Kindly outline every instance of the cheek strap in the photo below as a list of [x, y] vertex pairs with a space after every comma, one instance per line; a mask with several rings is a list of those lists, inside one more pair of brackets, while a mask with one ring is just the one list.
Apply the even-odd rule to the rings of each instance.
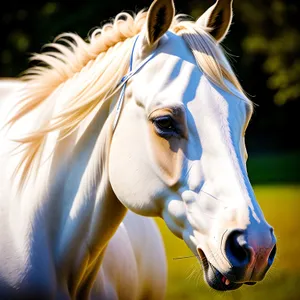
[[121, 80], [119, 84], [120, 87], [122, 84], [122, 88], [116, 105], [116, 112], [115, 119], [113, 125], [113, 132], [115, 129], [117, 124], [120, 117], [121, 111], [123, 106], [125, 95], [125, 91], [127, 84], [128, 80], [134, 75], [148, 62], [155, 56], [156, 52], [156, 50], [154, 51], [136, 67], [135, 70], [132, 70], [133, 66], [133, 59], [135, 47], [139, 36], [137, 36], [134, 42], [132, 51], [130, 59], [129, 71]]

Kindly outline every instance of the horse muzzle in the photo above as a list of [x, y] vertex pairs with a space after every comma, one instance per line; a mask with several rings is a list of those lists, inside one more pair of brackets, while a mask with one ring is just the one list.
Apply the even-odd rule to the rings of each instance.
[[250, 230], [232, 230], [228, 232], [224, 238], [222, 247], [223, 251], [223, 255], [229, 263], [230, 267], [228, 271], [219, 271], [206, 257], [205, 253], [199, 248], [197, 250], [203, 266], [207, 283], [213, 288], [220, 291], [233, 290], [238, 288], [243, 284], [253, 285], [257, 282], [262, 280], [274, 261], [276, 253], [276, 239], [273, 232], [273, 228], [268, 227], [268, 230], [254, 232], [250, 232]]
[[233, 230], [228, 233], [225, 239], [224, 252], [231, 266], [231, 273], [235, 275], [235, 282], [254, 282], [262, 280], [273, 262], [276, 254], [276, 239], [273, 232], [273, 228], [269, 227], [265, 230], [261, 231], [239, 230]]

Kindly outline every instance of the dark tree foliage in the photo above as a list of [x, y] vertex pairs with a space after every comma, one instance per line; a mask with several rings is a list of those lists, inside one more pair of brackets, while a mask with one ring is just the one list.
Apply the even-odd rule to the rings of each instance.
[[[299, 131], [300, 127], [298, 123], [300, 108], [300, 29], [298, 17], [300, 5], [298, 1], [270, 0], [234, 0], [234, 21], [228, 36], [222, 44], [225, 49], [230, 55], [230, 60], [244, 88], [254, 102], [258, 105], [247, 133], [247, 143], [249, 152], [279, 152], [293, 150], [299, 150]], [[28, 59], [32, 52], [40, 52], [43, 45], [52, 41], [59, 34], [66, 31], [78, 33], [81, 37], [87, 37], [90, 30], [104, 23], [121, 11], [135, 11], [149, 7], [151, 0], [104, 1], [96, 0], [75, 1], [60, 0], [48, 1], [44, 0], [36, 1], [6, 1], [6, 6], [0, 10], [0, 31], [1, 35], [0, 54], [0, 77], [18, 76], [29, 66]], [[214, 3], [214, 0], [189, 1], [175, 0], [177, 13], [185, 13], [197, 18], [207, 8]]]

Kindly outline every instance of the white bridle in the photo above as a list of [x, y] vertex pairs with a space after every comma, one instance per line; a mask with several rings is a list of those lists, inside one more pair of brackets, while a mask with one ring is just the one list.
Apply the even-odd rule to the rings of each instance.
[[135, 40], [134, 42], [132, 51], [130, 59], [129, 71], [121, 80], [119, 84], [119, 88], [122, 84], [122, 88], [116, 105], [116, 112], [115, 119], [113, 125], [113, 132], [115, 129], [117, 124], [120, 117], [121, 111], [123, 106], [125, 95], [125, 91], [127, 84], [128, 80], [134, 75], [148, 62], [155, 56], [156, 52], [156, 50], [155, 50], [145, 59], [139, 64], [135, 70], [131, 69], [133, 68], [133, 57], [136, 44], [139, 37], [139, 35], [138, 35]]

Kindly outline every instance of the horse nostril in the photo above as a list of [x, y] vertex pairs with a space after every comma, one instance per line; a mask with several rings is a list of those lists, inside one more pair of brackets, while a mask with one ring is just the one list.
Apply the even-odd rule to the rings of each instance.
[[275, 244], [271, 252], [270, 253], [268, 260], [269, 264], [271, 265], [273, 263], [276, 253], [277, 249], [276, 244]]
[[251, 251], [249, 248], [245, 239], [245, 234], [240, 230], [234, 230], [228, 235], [227, 240], [225, 246], [225, 251], [227, 256], [233, 267], [238, 267], [243, 266], [249, 263], [250, 261], [251, 255]]

